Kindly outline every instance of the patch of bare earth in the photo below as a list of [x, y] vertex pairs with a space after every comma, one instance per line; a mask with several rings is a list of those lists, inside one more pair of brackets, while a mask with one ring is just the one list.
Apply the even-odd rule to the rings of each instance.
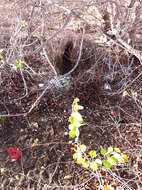
[[[85, 30], [83, 45], [81, 49], [82, 31], [84, 28], [84, 22], [79, 16], [75, 17], [75, 15], [70, 18], [66, 27], [61, 30], [63, 22], [68, 18], [67, 14], [71, 7], [75, 10], [81, 6], [79, 13], [89, 22], [93, 22], [92, 15], [93, 10], [90, 5], [91, 1], [86, 4], [86, 0], [79, 2], [65, 2], [59, 1], [59, 6], [54, 4], [47, 6], [46, 1], [40, 1], [35, 5], [33, 1], [2, 1], [0, 8], [0, 50], [0, 97], [0, 189], [5, 190], [49, 190], [58, 189], [90, 190], [104, 189], [104, 185], [111, 185], [114, 189], [137, 190], [142, 190], [142, 126], [141, 122], [142, 114], [142, 92], [141, 88], [142, 78], [142, 66], [136, 57], [125, 50], [116, 45], [110, 46], [103, 42], [107, 39], [101, 38], [100, 33], [94, 33], [88, 25]], [[88, 150], [94, 149], [99, 152], [102, 147], [106, 148], [109, 146], [117, 147], [130, 158], [128, 162], [110, 170], [93, 172], [76, 164], [72, 157], [73, 152], [72, 147], [73, 139], [69, 138], [68, 132], [69, 118], [71, 111], [73, 99], [77, 97], [80, 99], [80, 103], [84, 108], [81, 112], [84, 119], [85, 125], [80, 128], [80, 141], [88, 146]], [[7, 151], [9, 147], [19, 148], [24, 155], [16, 161], [12, 161]], [[60, 77], [68, 72], [68, 67], [73, 68], [79, 57], [80, 49], [81, 53], [78, 66], [66, 79]], [[21, 68], [15, 68], [13, 63], [25, 60]], [[98, 15], [95, 27], [99, 27], [101, 19]], [[63, 45], [69, 41], [73, 42], [68, 46]], [[123, 96], [125, 91], [129, 94]], [[65, 67], [66, 62], [69, 66]]]

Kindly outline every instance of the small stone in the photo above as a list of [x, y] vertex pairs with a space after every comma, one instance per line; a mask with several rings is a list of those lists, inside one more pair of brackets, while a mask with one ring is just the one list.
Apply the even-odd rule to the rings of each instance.
[[1, 174], [5, 172], [5, 168], [1, 168], [0, 170]]
[[109, 83], [105, 83], [104, 86], [104, 90], [110, 90], [111, 91], [112, 90], [110, 84]]
[[39, 88], [41, 88], [45, 86], [45, 84], [41, 83], [38, 84]]
[[68, 175], [63, 178], [67, 180], [68, 180], [72, 178], [72, 176]]
[[36, 122], [32, 122], [31, 125], [36, 128], [38, 128], [38, 123]]
[[65, 132], [64, 135], [69, 135], [68, 132]]

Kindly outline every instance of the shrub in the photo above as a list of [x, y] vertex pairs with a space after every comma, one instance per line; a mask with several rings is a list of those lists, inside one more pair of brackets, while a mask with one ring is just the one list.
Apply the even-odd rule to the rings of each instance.
[[93, 171], [97, 171], [99, 169], [104, 169], [111, 168], [118, 165], [128, 162], [128, 156], [122, 153], [121, 152], [119, 148], [115, 147], [114, 148], [111, 146], [106, 149], [102, 148], [99, 153], [95, 150], [88, 151], [88, 149], [86, 145], [82, 144], [81, 143], [79, 140], [80, 131], [79, 130], [82, 125], [83, 127], [83, 118], [79, 111], [83, 109], [83, 106], [82, 106], [78, 104], [79, 100], [77, 97], [76, 99], [74, 99], [72, 106], [72, 112], [69, 118], [69, 123], [70, 121], [69, 128], [69, 135], [70, 137], [75, 139], [74, 143], [73, 144], [73, 149], [75, 153], [73, 155], [73, 159], [76, 160], [77, 164], [81, 164], [84, 168], [89, 168], [93, 170]]

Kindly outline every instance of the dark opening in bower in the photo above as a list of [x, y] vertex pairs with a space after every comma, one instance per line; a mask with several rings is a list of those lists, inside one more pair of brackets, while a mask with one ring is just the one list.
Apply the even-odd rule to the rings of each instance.
[[65, 48], [62, 58], [62, 60], [59, 67], [59, 72], [62, 76], [63, 75], [67, 73], [71, 70], [73, 66], [72, 65], [71, 56], [71, 52], [73, 48], [73, 44], [70, 40], [66, 45]]

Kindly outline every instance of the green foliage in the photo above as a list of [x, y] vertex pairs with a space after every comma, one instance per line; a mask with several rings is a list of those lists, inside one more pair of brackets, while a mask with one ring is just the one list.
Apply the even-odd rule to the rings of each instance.
[[119, 148], [114, 148], [115, 151], [119, 153], [121, 152]]
[[111, 165], [117, 165], [118, 164], [118, 160], [114, 157], [108, 157], [108, 160]]
[[128, 162], [128, 156], [124, 154], [121, 155], [124, 161], [124, 162]]
[[101, 149], [101, 153], [104, 157], [107, 152], [105, 149], [104, 149]]
[[22, 68], [24, 63], [25, 62], [20, 60], [19, 62], [17, 61], [13, 63], [14, 68], [19, 69], [17, 68]]
[[97, 171], [98, 169], [98, 167], [95, 161], [91, 162], [90, 163], [90, 167], [93, 171]]
[[106, 168], [111, 168], [111, 163], [107, 160], [105, 160], [104, 159], [103, 164], [105, 167]]
[[101, 159], [96, 159], [95, 162], [97, 166], [101, 166], [102, 164], [102, 163]]
[[73, 138], [77, 137], [76, 136], [76, 129], [77, 129], [75, 125], [69, 132], [69, 136]]
[[89, 161], [84, 161], [82, 164], [84, 168], [88, 168], [89, 166]]
[[6, 120], [6, 116], [1, 116], [1, 120], [3, 121]]
[[69, 131], [70, 129], [69, 134], [69, 136], [72, 138], [78, 137], [79, 135], [79, 128], [83, 122], [83, 120], [82, 116], [79, 112], [79, 110], [83, 109], [83, 107], [78, 105], [78, 103], [79, 99], [77, 98], [73, 101], [72, 108], [72, 112], [70, 117], [69, 118], [70, 125], [69, 126]]
[[112, 154], [113, 152], [113, 147], [108, 147], [108, 151], [107, 152], [108, 154]]
[[85, 152], [87, 148], [84, 144], [83, 144], [79, 146], [79, 149], [83, 152]]
[[91, 150], [89, 153], [90, 157], [92, 158], [96, 157], [96, 151], [95, 150]]
[[[77, 164], [81, 165], [85, 168], [89, 168], [93, 170], [93, 171], [97, 171], [100, 168], [111, 168], [114, 166], [116, 166], [123, 163], [128, 162], [128, 156], [124, 154], [122, 154], [119, 148], [115, 147], [116, 148], [111, 147], [111, 146], [106, 149], [102, 148], [98, 154], [95, 150], [88, 151], [90, 152], [88, 154], [86, 145], [79, 143], [79, 134], [80, 136], [79, 128], [83, 123], [83, 119], [81, 113], [80, 115], [79, 110], [82, 110], [83, 108], [82, 106], [78, 105], [79, 99], [77, 98], [73, 101], [72, 108], [72, 112], [70, 117], [69, 118], [70, 125], [69, 126], [69, 135], [71, 138], [75, 138], [75, 148], [72, 149], [76, 152], [73, 155], [73, 159], [76, 160]], [[96, 158], [95, 160], [93, 159]]]

